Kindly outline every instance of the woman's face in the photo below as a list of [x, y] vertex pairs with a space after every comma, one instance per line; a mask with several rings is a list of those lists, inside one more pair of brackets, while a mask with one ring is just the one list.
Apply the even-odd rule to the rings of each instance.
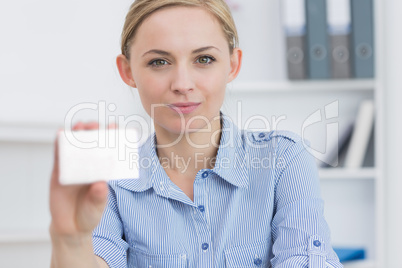
[[241, 63], [241, 51], [236, 49], [230, 54], [228, 43], [223, 33], [222, 27], [215, 17], [202, 8], [174, 7], [160, 10], [148, 17], [138, 29], [133, 43], [130, 49], [130, 62], [126, 61], [127, 67], [118, 67], [126, 83], [138, 89], [142, 104], [147, 112], [154, 120], [156, 129], [177, 134], [182, 131], [193, 132], [208, 127], [209, 122], [218, 116], [224, 99], [226, 84], [237, 76]]

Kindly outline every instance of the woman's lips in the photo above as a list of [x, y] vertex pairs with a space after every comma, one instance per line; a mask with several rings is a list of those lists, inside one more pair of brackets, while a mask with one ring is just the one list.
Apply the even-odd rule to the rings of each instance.
[[184, 114], [188, 114], [194, 111], [200, 104], [201, 103], [190, 102], [186, 102], [188, 103], [175, 103], [168, 105], [169, 107], [179, 113]]

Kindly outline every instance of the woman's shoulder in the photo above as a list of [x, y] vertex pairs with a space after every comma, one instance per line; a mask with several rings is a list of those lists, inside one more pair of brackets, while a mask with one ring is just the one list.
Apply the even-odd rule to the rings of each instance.
[[278, 144], [278, 142], [285, 143], [290, 144], [288, 145], [299, 143], [302, 141], [302, 138], [297, 134], [291, 131], [281, 130], [263, 130], [257, 129], [245, 128], [241, 125], [236, 124], [234, 120], [230, 117], [222, 113], [222, 126], [224, 137], [235, 137], [239, 134], [230, 135], [232, 130], [235, 133], [241, 133], [242, 141], [248, 145], [260, 145], [265, 146], [274, 144]]
[[309, 144], [303, 140], [301, 136], [291, 131], [282, 130], [266, 131], [242, 130], [243, 134], [242, 133], [243, 139], [247, 146], [260, 147], [262, 148], [267, 147], [275, 147], [277, 150], [279, 146], [285, 148], [299, 144]]
[[302, 141], [302, 140], [301, 136], [291, 131], [282, 130], [266, 131], [246, 130], [248, 129], [244, 130], [243, 131], [243, 135], [249, 140], [254, 143], [270, 143], [280, 141], [287, 141], [291, 144], [297, 143]]
[[243, 141], [246, 151], [259, 154], [260, 153], [263, 155], [269, 154], [273, 154], [277, 157], [287, 155], [290, 157], [299, 153], [309, 147], [309, 142], [304, 140], [300, 135], [291, 131], [279, 130], [269, 131], [242, 130]]

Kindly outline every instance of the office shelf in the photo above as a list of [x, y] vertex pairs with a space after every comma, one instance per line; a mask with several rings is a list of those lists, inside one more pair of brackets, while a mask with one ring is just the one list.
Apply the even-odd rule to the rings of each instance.
[[382, 268], [375, 265], [377, 264], [374, 261], [370, 260], [361, 260], [363, 261], [358, 261], [348, 262], [344, 264], [344, 268]]
[[356, 91], [369, 92], [373, 91], [375, 87], [375, 80], [371, 79], [355, 79], [353, 80], [340, 80], [300, 81], [295, 82], [289, 81], [267, 82], [233, 82], [227, 86], [228, 90], [233, 92], [246, 93], [266, 92], [273, 93], [305, 93], [312, 92], [316, 93], [335, 92], [337, 91], [344, 92]]
[[0, 244], [11, 243], [29, 243], [46, 242], [50, 242], [50, 237], [49, 233], [45, 230], [37, 230], [33, 231], [28, 231], [1, 233], [0, 234]]
[[335, 168], [325, 168], [323, 169], [319, 169], [319, 175], [320, 179], [325, 180], [349, 180], [347, 179], [356, 180], [372, 180], [376, 178], [376, 169], [374, 168], [363, 168], [357, 169]]

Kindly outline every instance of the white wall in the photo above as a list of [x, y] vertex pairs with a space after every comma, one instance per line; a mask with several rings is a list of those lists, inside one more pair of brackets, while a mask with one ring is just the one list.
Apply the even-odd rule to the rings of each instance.
[[385, 190], [386, 232], [386, 253], [385, 257], [386, 263], [386, 267], [402, 267], [401, 255], [402, 223], [402, 197], [401, 193], [402, 187], [402, 174], [401, 163], [402, 159], [401, 155], [402, 149], [402, 122], [401, 118], [402, 114], [402, 88], [401, 77], [402, 55], [402, 38], [400, 26], [402, 23], [401, 9], [402, 11], [402, 1], [385, 1], [385, 14], [386, 22], [384, 26], [386, 28], [384, 41], [385, 65], [384, 76], [386, 85], [384, 102], [385, 112], [385, 153], [385, 170], [386, 174], [385, 183]]
[[[131, 2], [130, 0], [116, 1], [96, 0], [80, 1], [42, 0], [34, 1], [25, 0], [21, 1], [0, 1], [0, 29], [1, 33], [0, 56], [0, 86], [1, 90], [0, 105], [0, 122], [8, 122], [35, 123], [56, 125], [61, 123], [67, 111], [74, 105], [81, 102], [97, 102], [105, 99], [117, 103], [120, 111], [124, 113], [132, 111], [125, 100], [131, 97], [130, 93], [120, 80], [115, 65], [115, 56], [119, 54], [120, 34], [125, 14]], [[94, 113], [86, 117], [94, 118]]]
[[50, 257], [51, 247], [50, 242], [46, 241], [36, 241], [32, 242], [16, 242], [0, 243], [0, 249], [1, 267], [8, 268], [21, 268], [25, 267], [40, 268], [50, 267]]

